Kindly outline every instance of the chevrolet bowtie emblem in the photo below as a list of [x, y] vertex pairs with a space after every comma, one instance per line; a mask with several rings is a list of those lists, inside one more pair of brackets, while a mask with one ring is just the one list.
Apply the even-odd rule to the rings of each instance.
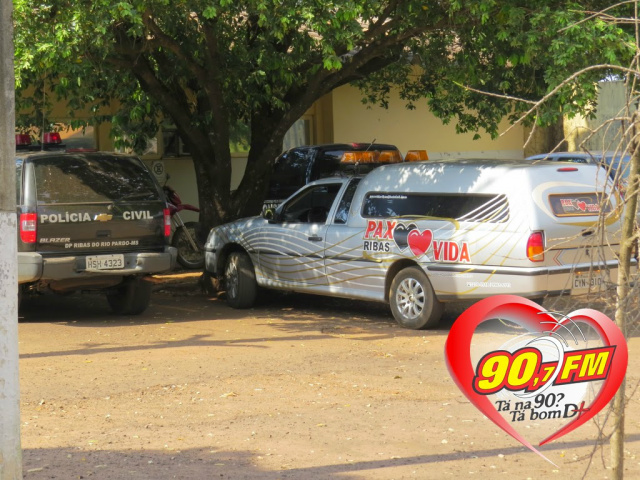
[[112, 220], [113, 216], [114, 215], [102, 213], [94, 216], [94, 221], [97, 221], [104, 222]]

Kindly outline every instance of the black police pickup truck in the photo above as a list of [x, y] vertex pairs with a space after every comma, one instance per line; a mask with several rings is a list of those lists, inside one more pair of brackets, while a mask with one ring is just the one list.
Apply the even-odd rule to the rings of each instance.
[[175, 265], [175, 249], [169, 246], [170, 224], [169, 212], [162, 190], [144, 164], [135, 157], [105, 153], [82, 153], [43, 152], [18, 154], [16, 158], [18, 233], [18, 265], [20, 294], [48, 290], [58, 293], [95, 290], [104, 291], [112, 311], [121, 314], [140, 314], [148, 307], [152, 285], [144, 279], [147, 275], [169, 270]]
[[263, 213], [274, 209], [286, 198], [311, 181], [341, 173], [366, 173], [381, 164], [377, 162], [356, 165], [351, 162], [343, 162], [343, 156], [345, 152], [384, 152], [397, 154], [401, 162], [403, 160], [398, 149], [395, 145], [372, 143], [335, 143], [331, 144], [312, 145], [295, 147], [284, 152], [275, 160], [275, 164], [268, 188], [267, 197], [263, 205]]

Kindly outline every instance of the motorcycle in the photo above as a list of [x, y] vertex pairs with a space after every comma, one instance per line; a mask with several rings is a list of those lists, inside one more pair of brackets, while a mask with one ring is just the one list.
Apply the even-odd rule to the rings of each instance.
[[165, 183], [162, 187], [168, 203], [171, 218], [172, 230], [172, 236], [171, 245], [177, 249], [177, 261], [184, 267], [188, 269], [198, 269], [204, 267], [204, 247], [200, 239], [200, 234], [201, 226], [199, 222], [184, 222], [179, 213], [184, 210], [199, 212], [199, 208], [190, 204], [183, 203], [177, 192], [171, 187]]

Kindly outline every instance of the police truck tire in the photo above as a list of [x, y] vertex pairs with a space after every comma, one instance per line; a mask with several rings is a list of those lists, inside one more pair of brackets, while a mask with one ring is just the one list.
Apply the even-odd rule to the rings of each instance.
[[149, 305], [151, 296], [152, 284], [139, 277], [126, 279], [119, 287], [107, 293], [107, 300], [113, 313], [121, 315], [137, 315], [143, 313]]
[[233, 252], [228, 256], [225, 268], [225, 277], [224, 284], [226, 292], [226, 300], [229, 306], [238, 309], [245, 309], [253, 306], [257, 296], [258, 289], [253, 265], [248, 255], [243, 252]]
[[[199, 269], [203, 267], [205, 260], [204, 247], [200, 239], [200, 224], [197, 222], [186, 222], [185, 225], [178, 228], [173, 235], [172, 244], [177, 250], [177, 260], [184, 268], [191, 269]], [[194, 250], [187, 234], [187, 229], [189, 234], [198, 247], [197, 251]]]
[[405, 328], [414, 329], [432, 328], [438, 325], [443, 312], [443, 304], [438, 300], [432, 287], [425, 273], [418, 267], [406, 267], [398, 273], [392, 281], [389, 296], [391, 311], [398, 324]]

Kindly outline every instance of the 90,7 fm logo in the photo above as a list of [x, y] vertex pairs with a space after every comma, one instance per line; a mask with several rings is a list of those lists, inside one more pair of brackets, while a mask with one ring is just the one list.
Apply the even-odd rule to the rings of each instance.
[[490, 395], [502, 390], [533, 392], [544, 386], [555, 377], [552, 385], [560, 385], [572, 383], [602, 380], [607, 378], [616, 346], [609, 346], [596, 348], [572, 351], [565, 354], [560, 365], [558, 361], [542, 362], [542, 354], [538, 349], [530, 347], [521, 348], [512, 353], [505, 350], [498, 350], [487, 353], [478, 363], [473, 382], [473, 389], [480, 395]]

